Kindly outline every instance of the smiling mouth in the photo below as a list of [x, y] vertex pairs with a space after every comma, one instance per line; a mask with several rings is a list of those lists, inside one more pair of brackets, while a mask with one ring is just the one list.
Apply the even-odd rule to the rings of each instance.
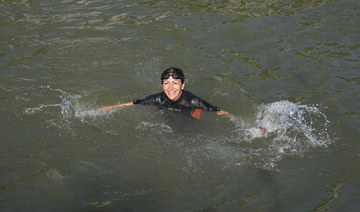
[[173, 95], [177, 92], [175, 91], [169, 91], [167, 92], [171, 95]]

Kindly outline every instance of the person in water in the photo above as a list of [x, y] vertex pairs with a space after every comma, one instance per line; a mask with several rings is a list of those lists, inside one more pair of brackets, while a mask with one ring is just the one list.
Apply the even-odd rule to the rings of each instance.
[[[190, 115], [196, 119], [200, 119], [203, 111], [210, 111], [215, 112], [219, 115], [224, 116], [241, 121], [239, 117], [233, 115], [223, 110], [218, 107], [211, 104], [188, 91], [184, 90], [185, 86], [185, 77], [183, 72], [180, 68], [170, 67], [164, 71], [161, 75], [161, 80], [163, 88], [162, 92], [150, 95], [142, 99], [139, 99], [126, 103], [105, 106], [101, 108], [102, 113], [107, 113], [111, 109], [120, 107], [124, 107], [138, 104], [145, 105], [152, 105], [165, 108], [171, 108], [181, 110], [186, 109], [190, 109]], [[263, 133], [267, 133], [265, 128], [260, 128]]]

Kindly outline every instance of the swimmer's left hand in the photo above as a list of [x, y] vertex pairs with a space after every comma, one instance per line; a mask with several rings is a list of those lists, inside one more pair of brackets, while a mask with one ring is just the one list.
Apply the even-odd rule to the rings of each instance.
[[262, 134], [264, 134], [264, 136], [267, 132], [267, 129], [263, 127], [258, 128], [261, 130]]

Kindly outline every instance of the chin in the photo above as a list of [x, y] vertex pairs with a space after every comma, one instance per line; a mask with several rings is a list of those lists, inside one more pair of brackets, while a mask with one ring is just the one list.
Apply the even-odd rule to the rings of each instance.
[[179, 97], [179, 95], [174, 96], [170, 95], [172, 96], [168, 95], [167, 96], [168, 98], [173, 101], [177, 100]]

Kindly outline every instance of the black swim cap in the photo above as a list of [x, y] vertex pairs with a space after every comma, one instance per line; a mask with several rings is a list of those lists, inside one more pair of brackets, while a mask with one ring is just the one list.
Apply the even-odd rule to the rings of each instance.
[[169, 76], [170, 75], [175, 74], [179, 75], [180, 78], [182, 83], [184, 83], [185, 79], [185, 77], [183, 71], [181, 69], [173, 67], [171, 67], [167, 69], [162, 73], [161, 77], [161, 81], [163, 84], [163, 80], [168, 78]]

